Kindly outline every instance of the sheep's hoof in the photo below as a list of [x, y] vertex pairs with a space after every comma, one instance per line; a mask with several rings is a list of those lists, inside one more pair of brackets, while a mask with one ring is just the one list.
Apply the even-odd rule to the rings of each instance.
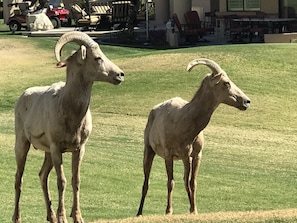
[[173, 213], [173, 209], [171, 208], [166, 210], [166, 215], [172, 215]]
[[67, 217], [59, 217], [58, 222], [59, 223], [68, 223], [67, 219], [65, 218]]
[[84, 223], [83, 219], [82, 218], [81, 213], [78, 209], [77, 211], [72, 211], [71, 215], [69, 216], [73, 218], [73, 222], [76, 223]]
[[13, 217], [12, 219], [13, 223], [21, 223], [21, 218], [17, 218]]
[[55, 213], [53, 212], [48, 216], [47, 217], [47, 221], [49, 221], [51, 223], [57, 223], [57, 219]]

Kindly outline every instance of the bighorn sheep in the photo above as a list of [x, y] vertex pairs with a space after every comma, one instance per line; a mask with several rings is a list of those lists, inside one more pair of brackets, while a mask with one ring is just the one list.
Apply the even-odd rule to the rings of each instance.
[[187, 70], [190, 71], [195, 66], [200, 64], [208, 66], [212, 72], [204, 78], [200, 87], [192, 100], [188, 102], [178, 97], [166, 101], [155, 106], [150, 112], [144, 134], [144, 156], [143, 160], [144, 180], [142, 191], [142, 195], [137, 216], [142, 215], [143, 206], [148, 189], [149, 177], [153, 160], [156, 154], [162, 157], [165, 161], [168, 180], [167, 184], [168, 192], [166, 214], [173, 214], [172, 201], [172, 193], [174, 185], [173, 172], [173, 160], [182, 159], [184, 166], [184, 181], [190, 204], [190, 213], [197, 214], [196, 201], [196, 179], [202, 155], [202, 151], [204, 139], [202, 130], [206, 127], [213, 113], [220, 103], [235, 107], [241, 110], [246, 110], [250, 104], [250, 100], [228, 77], [224, 70], [216, 63], [211, 60], [202, 58], [191, 61], [188, 65]]
[[[44, 162], [39, 173], [40, 180], [45, 200], [47, 212], [47, 220], [51, 222], [55, 222], [63, 223], [67, 222], [64, 204], [64, 193], [66, 184], [66, 180], [63, 169], [62, 154], [65, 152], [72, 152], [72, 175], [73, 203], [71, 215], [75, 223], [83, 223], [79, 202], [80, 174], [80, 167], [85, 150], [85, 146], [92, 129], [92, 121], [89, 107], [93, 82], [98, 81], [108, 82], [118, 86], [124, 79], [124, 74], [122, 70], [108, 59], [103, 53], [96, 42], [85, 33], [75, 31], [64, 34], [57, 42], [55, 46], [55, 56], [58, 62], [56, 67], [62, 67], [67, 66], [66, 75], [66, 83], [62, 82], [56, 83], [50, 86], [38, 87], [33, 87], [28, 89], [21, 95], [16, 104], [15, 109], [15, 152], [17, 168], [15, 178], [15, 207], [14, 214], [12, 218], [13, 222], [21, 222], [20, 208], [19, 204], [22, 185], [22, 177], [28, 152], [31, 144], [37, 149], [43, 150], [45, 154]], [[48, 188], [48, 176], [53, 166], [57, 172], [58, 204], [57, 215], [54, 213]], [[62, 49], [68, 42], [74, 42], [81, 46], [76, 52], [64, 61], [60, 60]]]

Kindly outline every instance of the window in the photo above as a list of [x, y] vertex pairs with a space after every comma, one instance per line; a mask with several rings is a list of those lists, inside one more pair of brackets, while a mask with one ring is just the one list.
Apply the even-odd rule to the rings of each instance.
[[228, 11], [260, 11], [260, 0], [228, 0], [227, 2], [228, 6], [227, 4]]
[[228, 11], [243, 11], [243, 2], [245, 1], [241, 0], [228, 0]]
[[282, 18], [296, 18], [297, 14], [297, 4], [296, 0], [281, 0], [280, 3], [280, 13]]

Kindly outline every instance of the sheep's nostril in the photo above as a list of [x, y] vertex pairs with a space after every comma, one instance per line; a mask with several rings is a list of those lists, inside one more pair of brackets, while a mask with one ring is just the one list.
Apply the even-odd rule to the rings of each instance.
[[119, 75], [116, 76], [116, 79], [120, 80], [121, 82], [124, 81], [124, 74], [125, 73], [121, 72], [117, 74]]
[[250, 100], [246, 100], [245, 105], [243, 105], [247, 108], [246, 109], [250, 107]]

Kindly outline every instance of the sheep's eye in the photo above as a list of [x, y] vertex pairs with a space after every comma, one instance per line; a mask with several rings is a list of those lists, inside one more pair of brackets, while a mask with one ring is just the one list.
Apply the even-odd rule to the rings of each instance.
[[229, 89], [231, 87], [230, 82], [225, 82], [224, 85]]
[[94, 60], [98, 62], [101, 62], [102, 60], [102, 58], [100, 57], [96, 57]]

